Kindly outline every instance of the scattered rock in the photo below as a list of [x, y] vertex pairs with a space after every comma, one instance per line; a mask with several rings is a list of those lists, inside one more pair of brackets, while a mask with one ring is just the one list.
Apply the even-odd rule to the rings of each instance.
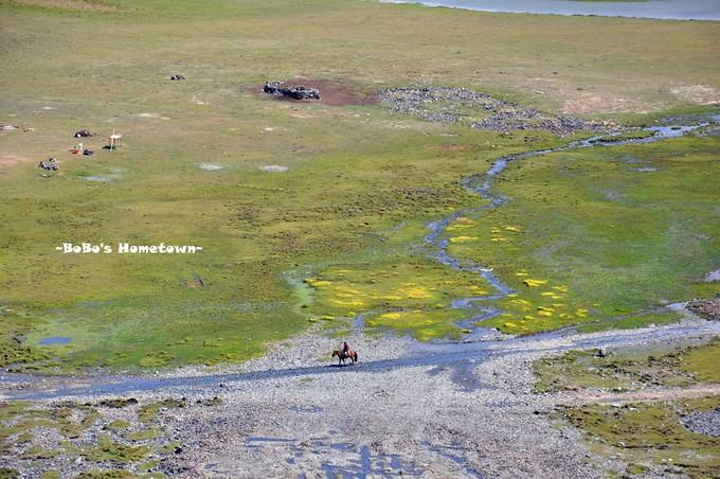
[[705, 282], [716, 282], [720, 281], [720, 269], [708, 272], [705, 277]]
[[209, 171], [219, 171], [224, 169], [225, 168], [223, 165], [215, 164], [204, 163], [199, 166], [200, 170]]
[[560, 135], [565, 135], [584, 130], [595, 130], [599, 126], [595, 123], [570, 117], [547, 114], [535, 109], [523, 107], [518, 104], [495, 98], [488, 94], [463, 88], [435, 87], [425, 88], [399, 88], [387, 90], [380, 95], [380, 103], [394, 113], [413, 115], [424, 120], [443, 123], [456, 123], [464, 120], [469, 122], [471, 128], [491, 130], [504, 133], [516, 130], [545, 130]]
[[687, 309], [692, 312], [705, 319], [716, 321], [720, 321], [720, 297], [711, 299], [694, 301], [687, 305]]
[[720, 409], [716, 408], [711, 410], [694, 413], [680, 418], [680, 422], [688, 429], [696, 433], [714, 437], [720, 437]]
[[275, 165], [267, 165], [265, 166], [259, 167], [259, 170], [266, 172], [277, 173], [285, 172], [289, 169], [287, 166]]
[[184, 76], [180, 74], [175, 74], [170, 76], [170, 80], [173, 81], [182, 81], [186, 79], [185, 76]]

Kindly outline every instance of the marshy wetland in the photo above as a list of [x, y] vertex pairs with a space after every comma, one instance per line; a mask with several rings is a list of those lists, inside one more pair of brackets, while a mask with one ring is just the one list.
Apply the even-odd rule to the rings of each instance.
[[[0, 475], [11, 477], [393, 477], [399, 475], [474, 477], [533, 477], [550, 472], [557, 477], [655, 476], [710, 477], [717, 474], [717, 349], [719, 281], [719, 144], [718, 23], [486, 13], [340, 0], [249, 2], [0, 0], [0, 125], [0, 196]], [[320, 90], [320, 100], [294, 101], [262, 93], [262, 85], [275, 79]], [[202, 250], [192, 254], [118, 254], [117, 245], [198, 245]], [[347, 338], [361, 357], [355, 366], [333, 367], [329, 353]], [[63, 243], [112, 246], [110, 253], [62, 253]], [[70, 153], [79, 140], [96, 154], [87, 157]], [[55, 157], [58, 171], [40, 170], [37, 163]], [[82, 128], [94, 136], [72, 138]], [[113, 150], [102, 148], [116, 134]]]

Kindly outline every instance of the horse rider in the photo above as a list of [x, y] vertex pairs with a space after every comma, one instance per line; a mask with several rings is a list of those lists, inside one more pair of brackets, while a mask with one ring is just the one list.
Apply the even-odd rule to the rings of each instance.
[[348, 341], [343, 341], [342, 350], [343, 355], [346, 357], [348, 356], [350, 349], [349, 344], [346, 342]]

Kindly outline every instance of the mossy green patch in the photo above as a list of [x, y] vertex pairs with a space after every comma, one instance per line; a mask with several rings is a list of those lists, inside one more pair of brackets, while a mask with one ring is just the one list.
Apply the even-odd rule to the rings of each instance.
[[109, 461], [123, 464], [128, 463], [141, 461], [146, 457], [149, 451], [148, 447], [144, 446], [128, 446], [114, 441], [108, 436], [105, 435], [100, 437], [97, 445], [89, 447], [83, 450], [80, 454], [95, 462], [105, 461]]
[[720, 359], [719, 339], [715, 338], [705, 344], [689, 346], [666, 347], [656, 351], [649, 351], [645, 349], [629, 348], [616, 349], [597, 354], [597, 350], [570, 351], [561, 355], [543, 358], [534, 362], [534, 371], [538, 378], [534, 389], [539, 392], [549, 392], [590, 388], [617, 389], [636, 389], [644, 387], [678, 387], [695, 385], [700, 382], [720, 382], [717, 372], [717, 364]]
[[0, 478], [5, 479], [20, 479], [20, 472], [12, 468], [6, 467], [0, 467]]
[[114, 432], [118, 432], [122, 431], [126, 429], [132, 425], [128, 422], [123, 420], [115, 420], [106, 426], [106, 430], [107, 429]]
[[133, 432], [129, 432], [124, 435], [125, 439], [132, 441], [144, 441], [156, 438], [162, 436], [164, 430], [160, 429], [147, 429]]
[[63, 454], [63, 450], [53, 450], [44, 448], [37, 446], [32, 446], [24, 451], [21, 455], [21, 458], [26, 459], [51, 459]]
[[463, 318], [463, 313], [459, 311], [452, 313], [441, 311], [406, 310], [408, 311], [388, 312], [369, 317], [367, 321], [367, 325], [374, 328], [382, 328], [396, 331], [410, 335], [421, 341], [426, 341], [438, 338], [445, 338], [458, 339], [462, 332], [453, 322]]
[[137, 477], [129, 471], [120, 469], [106, 470], [95, 469], [87, 472], [82, 473], [77, 476], [78, 479], [120, 479]]
[[[720, 458], [717, 453], [720, 448], [720, 438], [703, 435], [690, 431], [679, 422], [679, 412], [686, 413], [692, 412], [691, 407], [678, 404], [651, 404], [635, 403], [619, 407], [604, 405], [591, 405], [562, 409], [557, 415], [583, 430], [587, 441], [595, 452], [605, 455], [618, 456], [633, 467], [628, 472], [651, 469], [656, 473], [686, 474], [690, 477], [716, 477], [720, 472]], [[720, 398], [715, 397], [706, 399], [716, 407], [720, 407]]]
[[682, 369], [690, 373], [699, 380], [705, 382], [709, 382], [720, 383], [720, 369], [718, 366], [720, 363], [720, 338], [715, 338], [705, 346], [701, 347], [693, 348], [685, 354], [682, 360]]
[[184, 400], [172, 399], [165, 399], [165, 400], [148, 404], [141, 406], [138, 412], [138, 419], [143, 422], [149, 422], [151, 421], [156, 420], [161, 410], [186, 407], [186, 403]]

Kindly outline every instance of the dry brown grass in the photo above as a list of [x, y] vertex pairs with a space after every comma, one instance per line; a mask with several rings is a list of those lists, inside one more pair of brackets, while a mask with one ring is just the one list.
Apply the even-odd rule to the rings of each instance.
[[29, 6], [42, 7], [65, 10], [80, 11], [115, 12], [121, 10], [118, 6], [114, 4], [102, 2], [95, 0], [10, 0], [9, 3]]

